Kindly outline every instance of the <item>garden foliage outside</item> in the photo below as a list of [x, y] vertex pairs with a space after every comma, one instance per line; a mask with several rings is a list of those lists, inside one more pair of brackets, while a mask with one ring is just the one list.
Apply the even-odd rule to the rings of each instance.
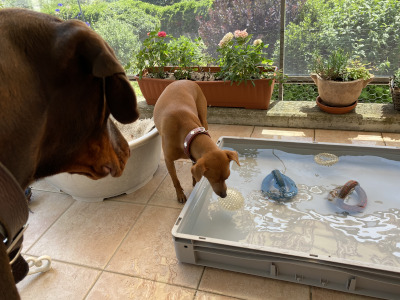
[[[122, 0], [115, 1], [85, 0], [47, 0], [0, 0], [3, 7], [17, 6], [39, 10], [65, 19], [78, 18], [86, 22], [112, 46], [123, 65], [129, 66], [128, 73], [137, 73], [135, 57], [148, 33], [158, 28], [176, 37], [184, 36], [195, 43], [196, 38], [201, 37], [205, 52], [217, 59], [218, 43], [227, 32], [233, 32], [238, 29], [244, 29], [256, 39], [260, 39], [269, 46], [267, 50], [269, 57], [273, 58], [273, 65], [279, 65], [279, 42], [281, 1], [269, 0]], [[290, 75], [309, 75], [312, 58], [315, 51], [325, 56], [338, 49], [345, 49], [353, 59], [357, 58], [361, 63], [366, 64], [375, 75], [391, 76], [400, 66], [400, 0], [286, 0], [285, 60], [284, 73]]]

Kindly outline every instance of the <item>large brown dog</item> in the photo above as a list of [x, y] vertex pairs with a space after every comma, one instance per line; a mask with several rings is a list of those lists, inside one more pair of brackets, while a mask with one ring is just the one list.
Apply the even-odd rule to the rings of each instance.
[[239, 166], [238, 155], [236, 151], [220, 150], [208, 135], [207, 110], [207, 104], [206, 99], [201, 89], [195, 82], [186, 80], [181, 80], [170, 84], [160, 96], [156, 103], [154, 110], [154, 122], [162, 138], [162, 144], [166, 165], [175, 187], [178, 201], [182, 203], [186, 201], [186, 197], [177, 176], [174, 161], [181, 158], [191, 158], [194, 164], [191, 169], [194, 184], [200, 180], [202, 176], [207, 178], [215, 193], [221, 197], [226, 197], [226, 193], [227, 187], [224, 181], [230, 176], [230, 161], [234, 160]]
[[[129, 148], [127, 142], [109, 119], [110, 112], [120, 123], [129, 123], [135, 121], [138, 117], [136, 97], [122, 67], [116, 58], [113, 51], [104, 40], [85, 24], [78, 20], [63, 21], [52, 16], [21, 9], [0, 9], [0, 164], [7, 175], [7, 168], [20, 187], [21, 192], [31, 182], [36, 179], [62, 172], [84, 174], [96, 180], [107, 175], [120, 176], [129, 156]], [[5, 245], [0, 240], [0, 299], [19, 299], [11, 271]], [[8, 197], [4, 193], [0, 186], [0, 197]], [[8, 224], [1, 224], [4, 228], [8, 229]]]

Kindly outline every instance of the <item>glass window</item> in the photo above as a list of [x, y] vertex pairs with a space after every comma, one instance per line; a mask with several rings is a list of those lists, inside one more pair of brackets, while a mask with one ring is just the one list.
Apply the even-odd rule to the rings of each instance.
[[[264, 43], [269, 45], [267, 50], [269, 58], [273, 59], [273, 64], [283, 69], [285, 74], [289, 75], [289, 81], [295, 76], [308, 76], [310, 72], [310, 65], [314, 52], [326, 55], [339, 48], [343, 49], [356, 59], [368, 65], [374, 75], [389, 77], [400, 67], [400, 1], [395, 0], [272, 0], [118, 0], [0, 0], [1, 7], [23, 7], [58, 16], [63, 19], [80, 19], [103, 37], [115, 51], [122, 64], [126, 67], [128, 74], [136, 73], [135, 64], [135, 54], [140, 48], [148, 33], [157, 28], [177, 38], [183, 36], [192, 39], [202, 37], [203, 51], [215, 58], [218, 44], [226, 33], [244, 29], [256, 39], [262, 39]], [[287, 95], [296, 94], [298, 87], [292, 86], [292, 92], [287, 91]], [[315, 89], [306, 89], [305, 95], [315, 94]], [[286, 20], [280, 19], [283, 11]]]

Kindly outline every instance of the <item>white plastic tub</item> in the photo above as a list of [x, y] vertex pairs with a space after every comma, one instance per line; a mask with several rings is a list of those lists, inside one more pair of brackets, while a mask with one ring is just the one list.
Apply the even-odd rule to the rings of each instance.
[[[234, 208], [224, 205], [229, 198], [220, 199], [213, 191], [208, 181], [203, 178], [194, 188], [172, 230], [178, 260], [182, 262], [240, 272], [367, 296], [399, 300], [400, 292], [400, 187], [398, 183], [400, 176], [400, 150], [393, 147], [375, 147], [320, 143], [307, 143], [248, 138], [221, 137], [218, 144], [221, 149], [236, 150], [239, 155], [240, 167], [232, 163], [230, 176], [226, 182], [228, 188], [236, 190], [243, 202]], [[368, 201], [363, 212], [345, 212], [329, 198], [330, 191], [350, 180], [357, 180], [365, 191]], [[297, 184], [298, 194], [289, 201], [277, 201], [262, 193], [262, 181], [275, 168], [289, 177]], [[317, 159], [328, 153], [337, 157], [337, 161], [329, 165]]]
[[82, 175], [63, 173], [52, 176], [46, 178], [46, 181], [53, 185], [62, 191], [72, 196], [74, 199], [87, 202], [98, 202], [110, 197], [131, 193], [142, 187], [151, 180], [159, 165], [161, 150], [161, 138], [156, 128], [154, 128], [148, 133], [137, 139], [130, 141], [129, 144], [131, 154], [128, 160], [122, 175], [116, 178], [109, 175], [107, 177], [97, 180], [93, 180]]

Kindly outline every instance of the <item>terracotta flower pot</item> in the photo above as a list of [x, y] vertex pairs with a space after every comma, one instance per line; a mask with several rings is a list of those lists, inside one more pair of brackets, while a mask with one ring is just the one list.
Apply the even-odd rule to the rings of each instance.
[[[260, 79], [258, 80], [253, 80], [255, 86], [249, 81], [246, 83], [242, 82], [241, 84], [233, 83], [232, 85], [230, 81], [195, 81], [201, 88], [207, 100], [208, 106], [233, 107], [238, 107], [250, 109], [268, 109], [272, 95], [275, 81], [274, 79]], [[135, 76], [144, 97], [148, 105], [154, 105], [162, 92], [173, 80], [151, 78], [143, 77], [140, 80], [138, 76]], [[220, 69], [214, 66], [210, 72], [215, 72]]]
[[322, 79], [319, 75], [315, 74], [311, 74], [311, 77], [317, 86], [319, 95], [323, 102], [329, 106], [346, 107], [352, 104], [357, 101], [361, 94], [362, 90], [367, 84], [373, 80], [373, 77], [367, 80], [360, 79], [358, 80], [343, 82], [327, 80]]
[[392, 101], [394, 105], [394, 109], [397, 111], [400, 111], [400, 87], [395, 86], [394, 83], [394, 79], [391, 79], [390, 82], [389, 87], [390, 85], [390, 90], [392, 98]]

